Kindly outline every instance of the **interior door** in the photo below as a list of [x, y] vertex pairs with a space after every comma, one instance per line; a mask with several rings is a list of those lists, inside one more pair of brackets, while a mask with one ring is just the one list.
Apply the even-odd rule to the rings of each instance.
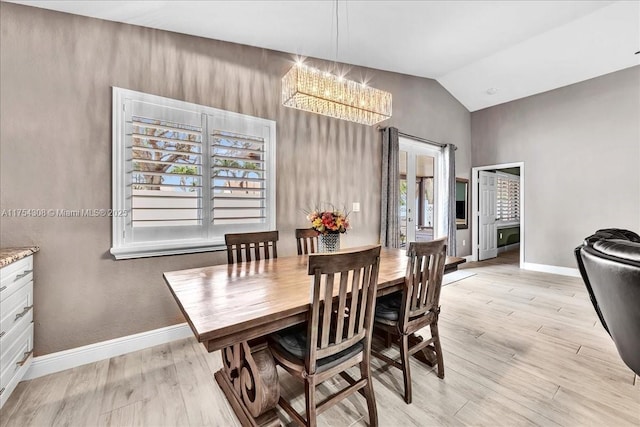
[[479, 171], [479, 257], [479, 261], [497, 257], [497, 228], [496, 228], [497, 178], [495, 172]]

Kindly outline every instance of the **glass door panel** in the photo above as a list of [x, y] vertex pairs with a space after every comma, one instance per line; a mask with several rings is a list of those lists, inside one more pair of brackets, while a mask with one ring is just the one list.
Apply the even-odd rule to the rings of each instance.
[[428, 241], [433, 240], [434, 208], [434, 158], [424, 154], [415, 154], [416, 169], [416, 178], [415, 207], [417, 214], [415, 241]]

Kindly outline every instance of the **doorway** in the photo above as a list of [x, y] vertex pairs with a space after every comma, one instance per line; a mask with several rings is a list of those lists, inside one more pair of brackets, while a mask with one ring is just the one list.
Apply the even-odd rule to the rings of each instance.
[[400, 246], [404, 248], [408, 242], [417, 241], [430, 241], [441, 234], [441, 227], [438, 222], [442, 211], [439, 205], [441, 199], [439, 186], [442, 181], [440, 175], [443, 169], [441, 149], [404, 137], [399, 137], [399, 189], [400, 209], [399, 213], [400, 233]]
[[472, 168], [472, 260], [476, 261], [496, 257], [501, 250], [512, 247], [509, 239], [513, 236], [519, 236], [519, 266], [523, 269], [525, 260], [525, 236], [524, 223], [525, 219], [524, 186], [524, 162], [492, 165]]

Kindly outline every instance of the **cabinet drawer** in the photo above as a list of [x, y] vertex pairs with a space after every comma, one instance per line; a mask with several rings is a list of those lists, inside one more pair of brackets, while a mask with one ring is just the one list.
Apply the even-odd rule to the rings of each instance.
[[[18, 289], [12, 295], [0, 302], [0, 334], [4, 333], [5, 336], [11, 334], [13, 329], [18, 326], [20, 320], [26, 316], [32, 316], [33, 308], [33, 282], [29, 282]], [[5, 350], [3, 346], [2, 350], [3, 354]]]
[[29, 326], [33, 320], [33, 310], [29, 310], [26, 314], [14, 323], [11, 328], [7, 331], [0, 331], [0, 358], [4, 358], [5, 355], [10, 348], [18, 339], [22, 334]]
[[14, 344], [10, 347], [0, 359], [1, 372], [0, 373], [0, 388], [5, 388], [22, 367], [30, 361], [32, 357], [33, 347], [33, 325], [31, 322], [23, 333], [18, 338]]
[[0, 301], [4, 300], [12, 294], [25, 282], [31, 281], [33, 278], [33, 256], [29, 256], [27, 257], [1, 268], [0, 271]]

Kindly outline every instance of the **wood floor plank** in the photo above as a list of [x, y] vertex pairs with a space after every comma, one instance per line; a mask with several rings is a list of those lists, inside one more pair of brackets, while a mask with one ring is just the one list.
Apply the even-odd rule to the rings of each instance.
[[101, 414], [98, 423], [98, 427], [140, 427], [145, 426], [145, 420], [141, 418], [142, 414], [142, 408], [144, 404], [144, 400], [139, 400], [135, 402], [125, 406], [120, 407], [111, 411]]
[[52, 425], [57, 413], [62, 409], [62, 405], [69, 382], [71, 378], [70, 371], [67, 371], [63, 374], [55, 374], [49, 375], [32, 380], [30, 386], [20, 400], [20, 404], [7, 421], [7, 426], [47, 426]]
[[31, 395], [28, 390], [33, 381], [25, 381], [18, 383], [12, 394], [7, 400], [4, 405], [0, 410], [0, 427], [6, 427], [11, 419], [15, 411], [20, 410], [24, 410], [22, 403], [23, 397], [29, 398]]
[[[376, 367], [374, 377], [377, 381], [374, 385], [378, 400], [386, 402], [394, 401], [405, 406], [400, 406], [403, 412], [409, 413], [411, 417], [418, 417], [420, 412], [427, 412], [436, 421], [435, 425], [442, 425], [458, 411], [470, 398], [475, 396], [475, 391], [464, 388], [451, 388], [447, 386], [447, 379], [441, 380], [437, 375], [433, 368], [425, 366], [420, 362], [412, 358], [411, 362], [412, 378], [418, 379], [412, 382], [412, 405], [406, 405], [403, 400], [404, 388], [401, 370], [391, 367], [380, 368], [383, 364], [375, 360], [371, 363]], [[404, 414], [394, 413], [397, 419], [402, 420]], [[417, 406], [413, 405], [418, 402]], [[418, 413], [414, 413], [417, 409]]]
[[171, 352], [179, 381], [179, 386], [186, 409], [189, 425], [212, 425], [239, 426], [238, 420], [225, 403], [221, 404], [224, 400], [224, 395], [213, 378], [209, 365], [205, 359], [209, 354], [205, 352], [205, 348], [194, 339], [187, 339], [170, 343]]
[[107, 386], [104, 391], [100, 405], [100, 413], [105, 413], [152, 397], [143, 393], [148, 389], [143, 388], [143, 371], [145, 365], [142, 359], [142, 351], [138, 351], [131, 353], [114, 357], [109, 360], [109, 365], [107, 375]]
[[469, 402], [454, 416], [467, 425], [519, 426], [532, 425], [559, 426], [560, 425], [534, 411], [528, 409], [509, 400], [498, 394], [491, 393], [484, 396], [482, 400]]
[[599, 398], [593, 399], [585, 396], [584, 393], [580, 393], [561, 387], [554, 397], [554, 402], [560, 402], [565, 405], [576, 420], [581, 423], [589, 423], [593, 424], [596, 419], [602, 420], [602, 425], [628, 426], [638, 426], [640, 421], [640, 414], [638, 406], [640, 403], [636, 400], [636, 405], [625, 405], [614, 408], [610, 405], [601, 401]]
[[56, 414], [51, 424], [59, 426], [76, 426], [81, 427], [98, 424], [100, 417], [100, 406], [93, 403], [101, 401], [104, 391], [107, 378], [107, 374], [109, 363], [108, 359], [81, 366], [71, 369], [69, 382], [66, 389], [63, 394], [63, 398], [60, 410]]
[[[377, 359], [371, 363], [380, 426], [515, 426], [519, 425], [562, 426], [640, 426], [640, 380], [621, 360], [610, 337], [601, 326], [580, 279], [518, 269], [518, 253], [505, 253], [496, 259], [460, 266], [476, 274], [442, 288], [440, 330], [444, 350], [445, 378], [439, 380], [433, 368], [412, 359], [413, 404], [407, 406], [402, 399], [403, 383], [400, 370], [383, 366]], [[193, 337], [20, 383], [0, 412], [0, 427], [81, 426], [235, 426], [240, 425], [211, 375], [222, 366], [219, 352], [209, 353]], [[321, 426], [367, 426], [368, 422], [366, 401], [357, 393], [319, 416]], [[280, 376], [283, 394], [291, 398], [296, 408], [303, 410], [302, 386], [283, 371]], [[344, 379], [337, 377], [321, 385], [318, 393], [325, 396], [345, 385]], [[293, 424], [284, 411], [277, 411], [284, 426]]]
[[143, 387], [150, 398], [143, 400], [140, 417], [149, 425], [158, 426], [178, 426], [189, 425], [186, 407], [179, 383], [175, 364], [171, 355], [170, 345], [166, 344], [142, 350], [141, 358], [145, 364], [145, 368], [143, 372]]

